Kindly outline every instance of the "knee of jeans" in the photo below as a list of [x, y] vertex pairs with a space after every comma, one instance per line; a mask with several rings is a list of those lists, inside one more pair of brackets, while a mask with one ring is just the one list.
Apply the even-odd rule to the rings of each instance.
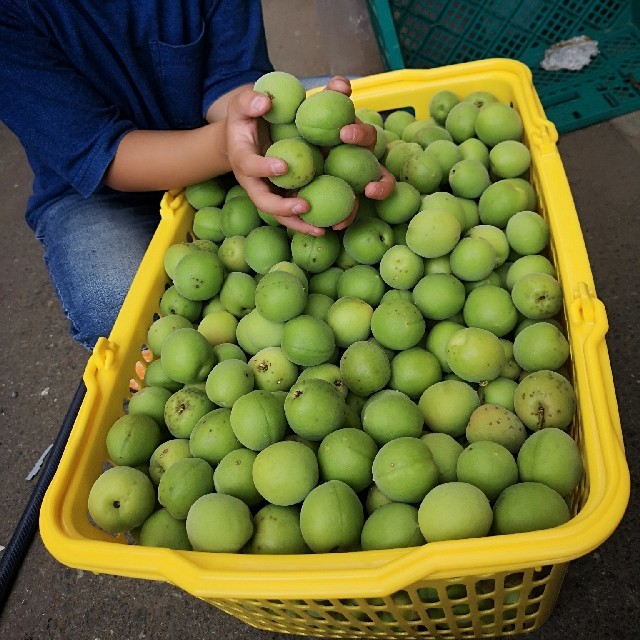
[[83, 314], [79, 317], [66, 313], [70, 323], [70, 334], [73, 340], [79, 343], [88, 350], [92, 351], [100, 337], [108, 338], [112, 328], [113, 323], [104, 317], [91, 317]]
[[98, 338], [94, 337], [89, 337], [77, 335], [72, 331], [71, 336], [75, 341], [82, 345], [85, 349], [89, 351], [93, 351]]

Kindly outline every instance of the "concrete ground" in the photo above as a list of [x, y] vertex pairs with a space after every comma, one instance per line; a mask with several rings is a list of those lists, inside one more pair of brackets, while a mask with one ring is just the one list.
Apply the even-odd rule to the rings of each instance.
[[[640, 547], [638, 484], [640, 390], [638, 320], [638, 299], [640, 220], [640, 111], [561, 136], [559, 148], [577, 207], [599, 297], [607, 307], [610, 329], [607, 338], [632, 481], [631, 503], [619, 527], [600, 548], [571, 563], [551, 620], [538, 631], [526, 636], [534, 640], [557, 640], [566, 638], [630, 640], [637, 637], [637, 624]], [[12, 134], [0, 125], [0, 298], [3, 302], [0, 329], [0, 500], [3, 516], [0, 520], [0, 547], [7, 544], [38, 478], [25, 479], [41, 454], [55, 438], [81, 378], [88, 354], [72, 341], [42, 261], [42, 250], [22, 219], [32, 176], [19, 144]], [[95, 574], [63, 567], [46, 550], [36, 534], [0, 619], [0, 638], [15, 640], [90, 640], [154, 638], [278, 640], [291, 637], [258, 631], [169, 584]], [[263, 0], [271, 56], [276, 67], [299, 75], [376, 73], [382, 69], [362, 1]]]

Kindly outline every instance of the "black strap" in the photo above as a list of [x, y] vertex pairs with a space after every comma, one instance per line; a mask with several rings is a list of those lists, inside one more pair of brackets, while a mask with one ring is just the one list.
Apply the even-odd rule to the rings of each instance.
[[38, 526], [40, 508], [47, 489], [54, 476], [80, 407], [86, 393], [84, 382], [80, 382], [59, 432], [48, 454], [37, 482], [11, 538], [0, 559], [0, 615], [10, 594], [15, 580], [37, 530]]

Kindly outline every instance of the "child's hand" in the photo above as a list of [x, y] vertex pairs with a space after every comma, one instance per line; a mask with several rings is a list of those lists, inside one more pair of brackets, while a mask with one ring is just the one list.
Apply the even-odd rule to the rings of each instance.
[[[324, 229], [309, 224], [299, 217], [309, 209], [308, 201], [296, 197], [286, 197], [269, 182], [268, 177], [286, 174], [287, 166], [283, 160], [263, 156], [270, 144], [268, 124], [260, 117], [269, 110], [271, 104], [268, 97], [249, 88], [245, 88], [231, 99], [227, 112], [227, 147], [230, 165], [237, 179], [259, 210], [273, 216], [283, 225], [299, 232], [314, 235], [323, 235]], [[340, 135], [345, 144], [355, 144], [372, 149], [375, 145], [377, 133], [373, 125], [357, 122], [342, 128]], [[382, 200], [388, 197], [394, 189], [395, 178], [381, 165], [381, 179], [367, 184], [364, 195], [372, 199]], [[325, 87], [350, 95], [351, 87], [347, 78], [335, 77]], [[358, 203], [357, 198], [353, 210], [346, 219], [332, 227], [336, 230], [344, 229], [352, 223], [357, 214]]]
[[298, 216], [309, 209], [308, 202], [300, 198], [284, 196], [277, 192], [273, 184], [268, 181], [269, 176], [283, 175], [287, 170], [286, 162], [280, 159], [265, 157], [264, 154], [270, 144], [268, 124], [261, 117], [271, 106], [270, 99], [265, 95], [254, 91], [250, 88], [245, 88], [234, 96], [229, 104], [227, 112], [227, 147], [230, 165], [239, 183], [243, 187], [258, 209], [273, 216], [282, 224], [294, 230], [313, 235], [322, 235], [323, 230], [307, 223]]
[[[347, 125], [340, 130], [340, 137], [343, 143], [348, 144], [353, 144], [365, 147], [373, 151], [377, 138], [377, 133], [374, 125], [363, 123], [356, 118], [356, 123], [351, 125]], [[395, 184], [395, 179], [381, 163], [381, 175], [380, 180], [369, 183], [366, 187], [364, 193], [366, 197], [377, 200], [383, 200], [390, 196], [393, 191]], [[347, 95], [351, 95], [351, 86], [349, 80], [340, 76], [336, 76], [330, 80], [325, 88], [338, 91]], [[340, 223], [339, 227], [343, 228], [344, 221]]]

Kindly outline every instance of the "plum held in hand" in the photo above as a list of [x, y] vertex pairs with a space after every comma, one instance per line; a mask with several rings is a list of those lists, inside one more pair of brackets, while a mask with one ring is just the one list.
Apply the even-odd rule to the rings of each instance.
[[341, 143], [340, 131], [344, 126], [355, 123], [355, 106], [349, 97], [337, 91], [325, 89], [309, 96], [298, 107], [295, 117], [295, 123], [302, 137], [311, 143], [320, 146], [334, 146]]
[[271, 108], [263, 117], [268, 123], [279, 124], [294, 122], [297, 109], [305, 99], [306, 93], [303, 85], [294, 75], [281, 71], [274, 71], [263, 75], [254, 83], [254, 91], [268, 95], [271, 100]]

